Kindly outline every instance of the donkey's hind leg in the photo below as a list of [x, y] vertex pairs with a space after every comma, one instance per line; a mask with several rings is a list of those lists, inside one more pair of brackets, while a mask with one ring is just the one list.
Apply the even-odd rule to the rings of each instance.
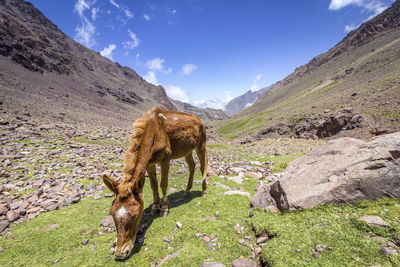
[[164, 160], [161, 164], [161, 168], [162, 176], [160, 185], [162, 190], [163, 198], [163, 200], [161, 210], [161, 215], [162, 217], [166, 217], [168, 214], [168, 195], [167, 197], [168, 180], [169, 164], [170, 164], [169, 160]]
[[195, 168], [195, 164], [192, 153], [191, 151], [185, 158], [186, 161], [189, 167], [189, 178], [188, 182], [187, 187], [184, 193], [184, 196], [188, 196], [190, 194], [190, 190], [191, 190], [193, 184], [193, 180]]
[[205, 142], [199, 146], [196, 150], [200, 163], [200, 167], [203, 179], [202, 182], [202, 195], [203, 197], [206, 196], [207, 184], [207, 179], [206, 179], [208, 168], [208, 156], [206, 147], [206, 143]]
[[158, 213], [160, 209], [160, 200], [158, 188], [158, 183], [156, 175], [156, 165], [154, 164], [147, 166], [147, 170], [149, 177], [151, 187], [153, 194], [153, 203], [152, 207], [151, 214], [154, 215]]

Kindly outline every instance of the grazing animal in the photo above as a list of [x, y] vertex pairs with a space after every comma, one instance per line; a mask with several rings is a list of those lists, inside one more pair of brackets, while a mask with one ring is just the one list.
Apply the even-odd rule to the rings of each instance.
[[123, 177], [121, 184], [103, 174], [103, 181], [110, 190], [115, 193], [116, 197], [111, 206], [110, 212], [114, 219], [117, 231], [117, 241], [115, 253], [116, 259], [121, 260], [129, 257], [133, 249], [139, 223], [143, 214], [144, 204], [142, 194], [145, 178], [145, 173], [147, 169], [154, 200], [151, 211], [153, 215], [160, 211], [160, 200], [156, 175], [156, 164], [160, 164], [162, 175], [160, 185], [162, 192], [161, 216], [168, 216], [168, 199], [167, 195], [169, 164], [170, 160], [184, 157], [189, 166], [189, 179], [185, 192], [187, 196], [192, 188], [195, 164], [191, 151], [196, 150], [200, 163], [200, 168], [203, 176], [202, 187], [202, 196], [206, 195], [207, 182], [205, 178], [207, 173], [208, 161], [206, 146], [206, 128], [197, 116], [180, 112], [167, 110], [160, 108], [153, 108], [133, 124], [135, 132], [130, 135], [130, 146], [126, 151], [124, 160]]

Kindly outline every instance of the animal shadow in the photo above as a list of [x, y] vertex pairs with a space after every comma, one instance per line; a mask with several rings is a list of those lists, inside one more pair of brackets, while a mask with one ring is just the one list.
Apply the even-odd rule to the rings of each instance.
[[[138, 241], [140, 238], [145, 237], [147, 231], [151, 228], [151, 224], [158, 219], [164, 219], [158, 215], [152, 215], [150, 214], [152, 207], [152, 203], [150, 203], [144, 211], [137, 235], [136, 242], [133, 250], [131, 256], [136, 253], [140, 252], [142, 247], [145, 246], [145, 242], [139, 245]], [[172, 194], [168, 195], [169, 203], [169, 211], [175, 208], [190, 202], [191, 201], [196, 198], [201, 197], [202, 194], [201, 191], [191, 191], [189, 196], [184, 196], [184, 190], [177, 192]]]

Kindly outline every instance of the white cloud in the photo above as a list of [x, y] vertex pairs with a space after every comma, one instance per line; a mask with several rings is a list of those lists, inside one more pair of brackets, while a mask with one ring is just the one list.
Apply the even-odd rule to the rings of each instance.
[[182, 67], [182, 71], [181, 74], [184, 75], [188, 75], [192, 73], [192, 72], [198, 68], [197, 65], [193, 64], [186, 64]]
[[97, 8], [92, 8], [91, 11], [91, 16], [93, 21], [96, 20], [97, 16], [97, 14], [99, 11], [99, 9]]
[[259, 90], [260, 88], [260, 86], [256, 83], [263, 77], [263, 73], [259, 73], [259, 75], [258, 73], [253, 81], [253, 84], [250, 90], [254, 92], [255, 91]]
[[137, 47], [139, 45], [140, 41], [140, 40], [135, 33], [134, 33], [129, 29], [128, 28], [128, 32], [131, 39], [130, 41], [123, 42], [124, 48], [128, 49], [132, 49]]
[[101, 55], [113, 61], [113, 52], [116, 48], [116, 45], [115, 44], [111, 44], [107, 47], [106, 47], [101, 51], [100, 52]]
[[109, 0], [110, 4], [111, 4], [116, 7], [119, 8], [120, 8], [120, 5], [113, 0]]
[[148, 71], [143, 77], [146, 81], [155, 85], [159, 85], [155, 72], [151, 71]]
[[90, 2], [83, 0], [79, 0], [75, 2], [74, 12], [77, 12], [80, 18], [81, 22], [81, 24], [76, 27], [75, 30], [76, 34], [75, 36], [75, 40], [88, 47], [91, 48], [96, 42], [94, 38], [95, 31], [95, 27], [84, 14], [84, 11], [90, 9], [90, 6], [95, 2]]
[[147, 14], [143, 14], [143, 18], [148, 21], [150, 20], [150, 16]]
[[126, 9], [124, 11], [126, 16], [130, 19], [134, 17], [134, 15], [130, 10]]
[[260, 73], [256, 75], [256, 77], [253, 82], [256, 83], [262, 78], [263, 74], [264, 73]]
[[165, 68], [163, 65], [163, 63], [166, 61], [163, 59], [159, 58], [155, 58], [146, 62], [146, 67], [153, 71], [159, 71], [167, 74], [171, 72], [173, 70], [170, 68]]
[[167, 95], [173, 99], [188, 103], [190, 102], [190, 99], [186, 91], [181, 88], [177, 86], [171, 85], [169, 85], [165, 87]]
[[347, 33], [352, 31], [358, 28], [360, 25], [356, 25], [352, 24], [350, 25], [346, 25], [345, 28], [344, 32], [345, 31]]
[[[371, 14], [365, 21], [367, 21], [371, 19], [385, 10], [385, 9], [389, 7], [381, 0], [331, 0], [329, 7], [329, 10], [334, 10], [336, 11], [341, 9], [347, 6], [352, 5], [359, 7]], [[344, 31], [347, 33], [358, 28], [361, 25], [350, 24], [352, 25], [346, 25]]]
[[203, 108], [211, 108], [225, 110], [225, 107], [228, 102], [233, 99], [229, 91], [224, 91], [225, 95], [222, 99], [220, 98], [213, 99], [209, 100], [197, 100], [192, 102], [192, 104], [198, 107]]
[[75, 6], [74, 11], [78, 12], [78, 13], [80, 17], [83, 16], [83, 11], [85, 11], [85, 10], [90, 8], [88, 3], [84, 0], [78, 0], [75, 4]]
[[140, 53], [137, 53], [135, 57], [136, 59], [136, 65], [140, 65], [141, 63], [140, 57]]
[[370, 18], [371, 18], [379, 14], [387, 8], [386, 4], [381, 0], [331, 0], [329, 7], [330, 10], [339, 10], [345, 7], [350, 5], [354, 5], [362, 8], [368, 11], [373, 13]]

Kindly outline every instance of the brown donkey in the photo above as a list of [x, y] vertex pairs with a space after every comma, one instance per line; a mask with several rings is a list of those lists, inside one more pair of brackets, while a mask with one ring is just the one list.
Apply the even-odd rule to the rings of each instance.
[[161, 108], [153, 108], [141, 118], [135, 121], [134, 126], [135, 133], [130, 136], [130, 146], [125, 154], [123, 173], [123, 179], [121, 183], [112, 180], [107, 175], [103, 175], [104, 182], [109, 189], [115, 193], [116, 197], [111, 206], [110, 212], [114, 219], [117, 231], [117, 243], [114, 257], [119, 260], [126, 259], [132, 253], [139, 223], [143, 214], [144, 204], [142, 194], [145, 178], [145, 173], [147, 169], [153, 194], [152, 215], [160, 211], [160, 200], [156, 175], [156, 163], [160, 164], [162, 174], [160, 186], [163, 194], [161, 209], [161, 216], [166, 216], [168, 212], [168, 199], [167, 195], [169, 164], [171, 159], [184, 157], [189, 166], [189, 180], [185, 192], [187, 196], [192, 188], [195, 164], [192, 155], [192, 150], [196, 150], [200, 162], [200, 166], [203, 177], [202, 186], [202, 195], [206, 196], [206, 179], [208, 160], [206, 148], [206, 128], [197, 116], [180, 112], [166, 110]]

